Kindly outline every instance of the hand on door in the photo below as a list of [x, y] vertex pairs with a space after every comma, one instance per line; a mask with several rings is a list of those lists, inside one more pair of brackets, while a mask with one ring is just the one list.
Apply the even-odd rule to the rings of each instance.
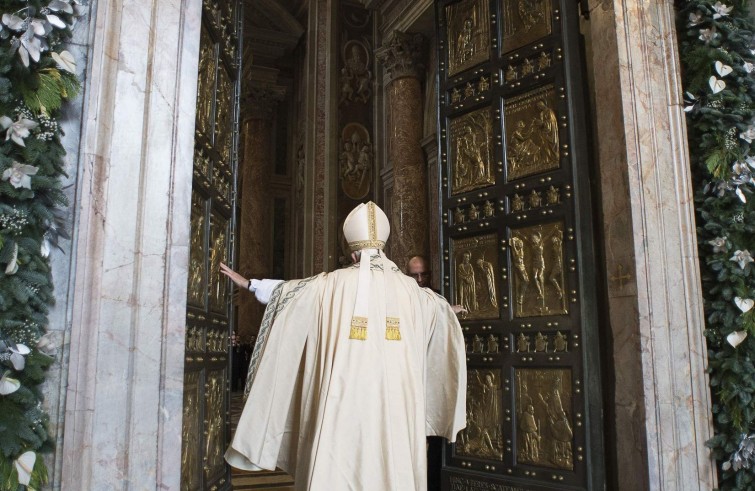
[[224, 274], [231, 279], [238, 288], [247, 289], [249, 284], [249, 280], [248, 280], [238, 273], [229, 268], [227, 265], [221, 262], [220, 265], [220, 272]]

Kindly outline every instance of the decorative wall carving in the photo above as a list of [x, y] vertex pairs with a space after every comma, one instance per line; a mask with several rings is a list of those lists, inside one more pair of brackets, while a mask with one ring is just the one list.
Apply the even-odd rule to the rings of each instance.
[[200, 433], [199, 414], [199, 402], [200, 398], [199, 385], [199, 371], [187, 372], [184, 379], [182, 436], [181, 467], [181, 490], [194, 491], [200, 489], [200, 480], [196, 472], [201, 467], [199, 437]]
[[209, 294], [210, 304], [210, 308], [214, 311], [226, 314], [228, 281], [220, 272], [220, 262], [228, 264], [227, 238], [228, 240], [228, 221], [217, 213], [212, 213], [210, 227], [210, 248], [209, 252], [210, 282], [210, 290]]
[[485, 0], [464, 0], [446, 7], [447, 35], [449, 45], [448, 58], [449, 76], [453, 75], [488, 60], [490, 56], [490, 25], [489, 2]]
[[343, 129], [340, 142], [341, 149], [339, 157], [341, 185], [344, 193], [351, 199], [359, 200], [365, 197], [370, 190], [373, 162], [373, 151], [372, 144], [368, 130], [363, 125], [356, 123], [349, 123]]
[[215, 44], [211, 41], [209, 32], [203, 26], [200, 36], [200, 46], [197, 95], [197, 113], [196, 120], [197, 130], [201, 133], [208, 134], [211, 128], [215, 83], [217, 73], [216, 50]]
[[359, 101], [366, 104], [372, 95], [372, 73], [370, 69], [371, 63], [370, 50], [363, 42], [356, 40], [350, 40], [343, 44], [342, 50], [343, 68], [341, 68], [341, 92], [339, 104], [346, 102]]
[[205, 235], [205, 202], [194, 190], [192, 193], [191, 216], [191, 231], [189, 279], [188, 284], [188, 302], [200, 308], [206, 306], [205, 289], [207, 273]]
[[512, 180], [558, 168], [560, 164], [559, 141], [559, 132], [556, 111], [555, 94], [553, 86], [547, 86], [510, 99], [505, 102], [504, 119], [505, 123], [507, 179]]
[[389, 81], [404, 77], [413, 77], [419, 79], [423, 77], [426, 43], [423, 35], [418, 33], [406, 33], [396, 30], [386, 38], [383, 46], [376, 51], [376, 56], [377, 60], [384, 64]]
[[205, 419], [204, 430], [206, 435], [205, 444], [205, 474], [208, 479], [217, 474], [223, 472], [225, 465], [223, 458], [224, 450], [224, 426], [226, 369], [210, 371], [207, 378], [205, 394]]

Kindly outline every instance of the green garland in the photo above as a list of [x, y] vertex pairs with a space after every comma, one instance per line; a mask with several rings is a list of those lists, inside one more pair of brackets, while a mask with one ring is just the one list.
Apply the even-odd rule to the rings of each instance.
[[43, 408], [40, 386], [44, 381], [46, 369], [54, 362], [54, 351], [45, 335], [48, 322], [48, 311], [54, 300], [49, 254], [59, 238], [66, 238], [63, 225], [67, 199], [61, 188], [61, 179], [65, 176], [59, 119], [62, 105], [78, 93], [81, 84], [76, 76], [73, 56], [63, 49], [62, 43], [70, 39], [72, 26], [82, 7], [77, 0], [0, 0], [0, 266], [0, 411], [0, 490], [39, 489], [47, 480], [47, 469], [38, 453], [51, 451], [53, 443], [48, 427], [48, 416]]
[[678, 7], [678, 34], [683, 72], [690, 152], [697, 214], [699, 250], [705, 305], [710, 383], [713, 397], [714, 437], [707, 442], [718, 464], [720, 489], [755, 489], [755, 333], [755, 270], [751, 253], [755, 254], [755, 111], [755, 28], [744, 0], [723, 2], [681, 1]]

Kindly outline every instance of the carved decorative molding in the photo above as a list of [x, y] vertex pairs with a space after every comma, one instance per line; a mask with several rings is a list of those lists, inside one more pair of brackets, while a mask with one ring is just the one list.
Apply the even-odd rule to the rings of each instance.
[[417, 33], [405, 33], [395, 29], [385, 40], [383, 46], [376, 51], [376, 58], [385, 66], [389, 82], [399, 78], [407, 77], [422, 78], [425, 66], [424, 62], [426, 55], [426, 45], [424, 35]]

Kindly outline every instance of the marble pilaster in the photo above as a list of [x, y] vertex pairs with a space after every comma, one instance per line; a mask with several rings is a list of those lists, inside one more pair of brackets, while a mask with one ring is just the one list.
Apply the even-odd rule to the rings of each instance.
[[76, 266], [72, 283], [70, 351], [62, 448], [62, 473], [59, 484], [61, 489], [180, 489], [182, 402], [189, 226], [201, 0], [137, 0], [125, 2], [97, 1], [88, 56], [89, 68], [84, 93], [73, 259]]
[[[274, 150], [273, 146], [275, 117], [274, 112], [277, 104], [284, 96], [283, 88], [271, 87], [251, 89], [244, 103], [246, 114], [242, 127], [243, 151], [240, 167], [241, 178], [240, 183], [241, 213], [239, 217], [239, 273], [248, 278], [270, 278], [272, 261], [272, 205], [270, 191], [270, 180], [274, 163]], [[251, 295], [240, 295], [238, 299], [238, 322], [239, 334], [243, 337], [254, 334], [261, 323], [264, 307]]]
[[693, 206], [674, 17], [672, 1], [605, 0], [592, 3], [586, 32], [595, 114], [595, 128], [600, 174], [607, 293], [610, 330], [608, 346], [612, 351], [612, 369], [606, 374], [612, 394], [611, 426], [614, 454], [611, 458], [616, 480], [607, 487], [622, 490], [657, 489], [681, 491], [711, 489], [716, 485], [715, 468], [704, 442], [712, 436], [709, 387], [705, 371], [706, 353]]
[[421, 79], [424, 75], [425, 40], [421, 34], [412, 34], [395, 31], [390, 34], [376, 54], [377, 59], [384, 65], [387, 76], [386, 96], [388, 112], [388, 154], [393, 170], [393, 196], [391, 210], [391, 257], [402, 269], [412, 255], [428, 255], [428, 227], [426, 175], [425, 161], [421, 144], [423, 133], [423, 116]]

